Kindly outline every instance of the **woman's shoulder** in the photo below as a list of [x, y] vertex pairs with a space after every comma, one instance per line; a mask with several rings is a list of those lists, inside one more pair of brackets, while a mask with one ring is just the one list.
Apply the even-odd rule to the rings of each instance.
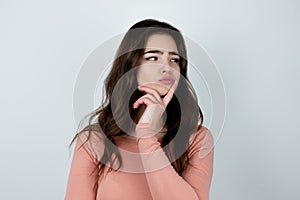
[[92, 156], [98, 160], [100, 160], [103, 154], [105, 145], [104, 146], [105, 136], [99, 125], [95, 124], [90, 124], [92, 125], [87, 126], [83, 129], [77, 134], [78, 138], [85, 148]]
[[189, 148], [188, 153], [189, 157], [191, 157], [196, 153], [198, 153], [199, 157], [202, 158], [206, 156], [209, 152], [213, 150], [214, 146], [214, 141], [213, 136], [210, 130], [206, 127], [202, 125], [200, 125], [195, 132], [191, 134], [189, 141]]
[[90, 140], [93, 142], [99, 142], [104, 140], [105, 136], [101, 128], [98, 124], [92, 124], [90, 125], [89, 125], [84, 128], [78, 133], [78, 137], [84, 142]]

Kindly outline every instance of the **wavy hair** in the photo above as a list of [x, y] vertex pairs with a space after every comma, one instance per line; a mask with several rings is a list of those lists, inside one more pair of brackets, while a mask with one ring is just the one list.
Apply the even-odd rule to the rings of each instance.
[[[101, 132], [106, 136], [104, 142], [104, 153], [95, 170], [99, 169], [99, 179], [104, 173], [105, 165], [109, 162], [111, 167], [118, 160], [119, 164], [118, 170], [122, 164], [122, 159], [118, 150], [116, 147], [114, 138], [126, 134], [126, 130], [130, 130], [138, 122], [137, 111], [130, 106], [143, 94], [137, 89], [137, 83], [136, 76], [122, 76], [126, 73], [138, 66], [141, 58], [144, 52], [145, 45], [149, 37], [154, 34], [166, 34], [171, 36], [174, 40], [177, 46], [178, 52], [180, 57], [179, 62], [181, 78], [176, 89], [176, 94], [180, 94], [181, 99], [174, 94], [166, 109], [166, 117], [165, 124], [167, 131], [162, 140], [161, 147], [166, 147], [171, 142], [173, 142], [173, 147], [163, 149], [170, 160], [175, 157], [179, 159], [175, 159], [171, 164], [180, 176], [187, 166], [189, 161], [188, 155], [189, 139], [192, 133], [202, 126], [203, 120], [203, 114], [197, 102], [197, 98], [194, 90], [187, 76], [187, 53], [185, 43], [182, 35], [178, 29], [167, 23], [151, 19], [145, 19], [133, 25], [127, 32], [123, 38], [117, 52], [110, 72], [105, 80], [105, 97], [100, 107], [87, 116], [89, 124], [81, 131], [77, 133], [71, 142], [70, 147], [80, 133], [84, 131], [89, 131], [87, 140], [84, 143], [89, 139], [91, 132], [95, 126], [100, 127]], [[113, 98], [113, 93], [118, 94], [118, 98]], [[93, 119], [96, 119], [96, 123], [92, 124]], [[121, 83], [116, 87], [118, 81], [121, 81]], [[114, 170], [110, 167], [109, 171]], [[132, 93], [127, 91], [135, 91]]]

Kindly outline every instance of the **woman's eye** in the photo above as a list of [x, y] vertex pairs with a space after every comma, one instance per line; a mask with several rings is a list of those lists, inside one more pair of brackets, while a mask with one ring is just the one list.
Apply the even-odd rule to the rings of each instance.
[[178, 58], [175, 58], [171, 59], [171, 62], [179, 63], [179, 59]]
[[144, 59], [151, 61], [156, 61], [157, 59], [157, 57], [149, 57]]

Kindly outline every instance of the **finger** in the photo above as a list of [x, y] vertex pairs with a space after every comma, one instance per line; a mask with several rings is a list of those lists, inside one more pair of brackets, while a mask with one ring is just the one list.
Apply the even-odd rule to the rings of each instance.
[[163, 106], [164, 101], [163, 103], [162, 99], [156, 90], [154, 90], [154, 89], [143, 86], [139, 86], [138, 89], [154, 96], [158, 102], [160, 102]]
[[166, 107], [171, 100], [175, 92], [175, 90], [177, 86], [177, 82], [174, 82], [174, 83], [171, 87], [166, 95], [163, 99], [164, 105], [165, 103]]
[[155, 104], [152, 100], [147, 98], [144, 98], [139, 100], [135, 103], [134, 108], [138, 108], [140, 105], [145, 104], [147, 107], [152, 104]]
[[154, 97], [149, 94], [147, 94], [141, 97], [133, 104], [133, 108], [137, 108], [142, 104], [146, 104], [148, 106], [151, 104], [156, 104], [158, 103]]
[[138, 99], [150, 98], [148, 99], [152, 100], [153, 104], [159, 104], [159, 103], [156, 98], [152, 95], [147, 93], [148, 94], [146, 94]]

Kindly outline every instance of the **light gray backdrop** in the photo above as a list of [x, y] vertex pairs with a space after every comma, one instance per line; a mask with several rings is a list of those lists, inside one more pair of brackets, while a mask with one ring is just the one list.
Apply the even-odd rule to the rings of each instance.
[[71, 160], [68, 145], [76, 130], [72, 107], [73, 90], [76, 78], [82, 64], [91, 52], [104, 41], [127, 30], [133, 23], [148, 17], [166, 21], [178, 27], [187, 36], [203, 46], [216, 64], [224, 81], [227, 97], [227, 111], [226, 120], [222, 134], [215, 148], [215, 158], [214, 175], [211, 190], [211, 200], [265, 200], [300, 199], [300, 152], [299, 148], [300, 132], [299, 123], [300, 103], [300, 64], [299, 60], [300, 32], [300, 2], [295, 0], [262, 0], [164, 1], [60, 1], [56, 0], [48, 1], [28, 0], [30, 1], [0, 0], [0, 80], [1, 96], [0, 101], [1, 119], [0, 128], [1, 134], [0, 157], [0, 199], [13, 199], [44, 200], [63, 199]]

